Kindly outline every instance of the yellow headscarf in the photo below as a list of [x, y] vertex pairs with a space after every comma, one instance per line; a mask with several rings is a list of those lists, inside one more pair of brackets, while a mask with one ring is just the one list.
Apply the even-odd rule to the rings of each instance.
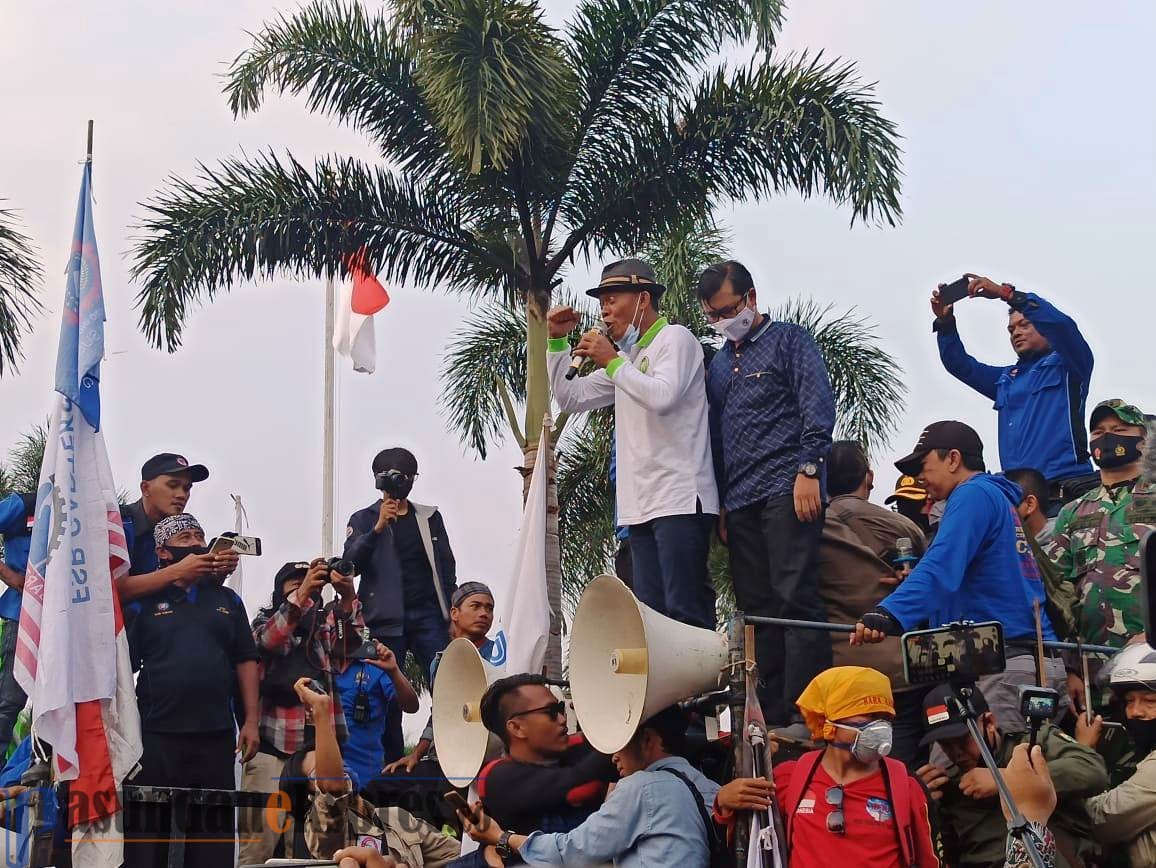
[[894, 716], [895, 712], [890, 682], [886, 676], [873, 669], [855, 666], [842, 666], [828, 669], [816, 676], [799, 697], [797, 704], [814, 739], [834, 741], [836, 729], [830, 722], [859, 715], [884, 712]]

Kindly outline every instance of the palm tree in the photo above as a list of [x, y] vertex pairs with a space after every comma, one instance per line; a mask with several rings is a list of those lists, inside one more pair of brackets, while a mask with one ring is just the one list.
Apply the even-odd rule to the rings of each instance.
[[41, 268], [29, 238], [19, 230], [15, 211], [0, 208], [0, 378], [4, 375], [6, 367], [12, 371], [22, 357], [20, 346], [21, 339], [31, 328], [32, 318], [42, 310], [36, 294], [41, 278]]
[[[442, 402], [452, 426], [472, 449], [484, 456], [487, 445], [502, 438], [508, 426], [519, 437], [514, 401], [523, 402], [526, 340], [524, 319], [512, 308], [496, 301], [476, 310], [451, 344], [442, 369]], [[869, 451], [885, 447], [903, 410], [903, 386], [897, 361], [879, 346], [873, 325], [852, 310], [839, 313], [810, 301], [791, 299], [770, 313], [775, 320], [800, 324], [815, 338], [828, 370], [836, 397], [838, 437], [859, 440]], [[564, 414], [558, 421], [566, 432], [558, 443], [557, 474], [563, 599], [572, 608], [589, 577], [605, 571], [615, 549], [614, 496], [607, 474], [613, 436], [613, 414], [603, 409], [570, 421]], [[669, 289], [662, 299], [663, 315], [690, 328], [711, 352], [717, 343], [693, 290], [704, 266], [727, 258], [728, 234], [711, 221], [687, 220], [669, 235], [639, 254], [651, 261]], [[723, 611], [734, 608], [725, 558], [716, 551], [711, 563]], [[594, 321], [596, 310], [589, 304], [579, 307], [586, 318], [583, 329]]]
[[[854, 219], [893, 224], [900, 215], [898, 135], [850, 63], [773, 52], [782, 10], [780, 0], [582, 0], [561, 32], [545, 25], [537, 0], [391, 0], [378, 12], [344, 0], [319, 0], [267, 24], [226, 73], [225, 92], [237, 117], [257, 110], [268, 93], [303, 94], [310, 108], [361, 130], [381, 152], [381, 166], [339, 156], [319, 156], [309, 167], [291, 155], [224, 160], [189, 179], [174, 176], [148, 204], [134, 256], [143, 331], [156, 345], [177, 349], [190, 308], [245, 280], [279, 274], [302, 277], [342, 274], [356, 252], [388, 281], [502, 300], [525, 321], [525, 367], [516, 398], [524, 396], [524, 415], [506, 420], [524, 448], [524, 475], [530, 473], [548, 403], [545, 315], [570, 263], [644, 248], [690, 218], [705, 218], [718, 200], [767, 196], [788, 190], [849, 204]], [[560, 610], [560, 569], [555, 511], [547, 530], [551, 602]], [[714, 66], [714, 58], [748, 40], [758, 48], [752, 62], [731, 67]], [[547, 665], [560, 668], [560, 618], [553, 627]]]

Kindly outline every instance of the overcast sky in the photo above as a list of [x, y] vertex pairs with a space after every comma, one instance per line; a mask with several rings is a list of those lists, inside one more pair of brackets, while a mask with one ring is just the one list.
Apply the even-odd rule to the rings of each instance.
[[[719, 216], [734, 232], [733, 254], [752, 268], [764, 305], [798, 294], [858, 310], [876, 322], [881, 340], [903, 366], [910, 402], [889, 454], [879, 456], [881, 488], [889, 488], [896, 473], [884, 465], [910, 448], [925, 422], [961, 418], [979, 429], [995, 462], [995, 416], [988, 402], [951, 379], [938, 365], [926, 298], [936, 283], [971, 269], [1040, 292], [1077, 319], [1096, 352], [1093, 399], [1119, 395], [1156, 409], [1151, 377], [1156, 351], [1151, 337], [1156, 141], [1150, 84], [1156, 79], [1156, 6], [1150, 3], [996, 2], [949, 4], [910, 0], [812, 0], [789, 9], [780, 47], [854, 59], [904, 136], [903, 224], [897, 228], [849, 227], [850, 213], [821, 199], [786, 198], [725, 208]], [[20, 211], [46, 265], [45, 314], [38, 322], [20, 373], [0, 382], [0, 449], [48, 414], [63, 276], [72, 231], [87, 118], [95, 119], [95, 212], [109, 322], [102, 380], [105, 432], [118, 485], [133, 491], [143, 459], [158, 451], [179, 451], [212, 470], [189, 504], [211, 535], [232, 525], [231, 491], [242, 495], [267, 555], [248, 571], [245, 595], [251, 611], [265, 601], [278, 564], [318, 553], [323, 346], [321, 284], [277, 280], [244, 287], [191, 314], [182, 351], [172, 355], [150, 348], [137, 330], [126, 253], [140, 206], [171, 173], [190, 175], [196, 164], [271, 147], [309, 162], [319, 152], [374, 156], [359, 135], [307, 112], [301, 100], [274, 99], [255, 116], [234, 122], [221, 93], [221, 73], [263, 21], [295, 4], [245, 0], [184, 3], [39, 1], [0, 4], [0, 196]], [[413, 498], [441, 505], [463, 576], [505, 583], [520, 517], [519, 451], [508, 444], [479, 462], [445, 428], [437, 375], [446, 341], [469, 306], [459, 299], [392, 286], [393, 303], [378, 318], [379, 372], [368, 378], [341, 366], [338, 521], [375, 498], [368, 462], [383, 446], [406, 445], [420, 457], [421, 475]], [[961, 331], [970, 349], [985, 361], [1010, 361], [1003, 306], [976, 300], [960, 306]], [[571, 3], [546, 2], [551, 21], [564, 22]]]

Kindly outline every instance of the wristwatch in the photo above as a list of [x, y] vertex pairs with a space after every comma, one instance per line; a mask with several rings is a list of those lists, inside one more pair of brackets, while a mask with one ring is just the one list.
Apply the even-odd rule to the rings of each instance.
[[496, 851], [500, 858], [504, 860], [508, 859], [513, 855], [513, 851], [509, 844], [509, 840], [514, 833], [509, 830], [503, 832], [495, 846]]
[[819, 473], [819, 468], [817, 464], [813, 462], [807, 462], [800, 465], [798, 469], [798, 473], [808, 478], [813, 479], [818, 477]]

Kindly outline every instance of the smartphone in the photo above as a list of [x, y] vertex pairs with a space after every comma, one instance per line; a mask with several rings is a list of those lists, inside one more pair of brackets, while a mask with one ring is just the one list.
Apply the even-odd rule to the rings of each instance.
[[938, 297], [940, 304], [953, 304], [967, 297], [968, 297], [968, 288], [970, 281], [968, 277], [961, 277], [960, 279], [945, 285], [940, 288]]
[[476, 825], [479, 821], [479, 819], [465, 798], [460, 793], [455, 790], [444, 793], [444, 798], [456, 811], [460, 811], [470, 822]]
[[222, 536], [212, 538], [208, 545], [210, 553], [218, 554], [233, 550], [233, 538]]
[[232, 541], [232, 550], [239, 555], [258, 556], [262, 555], [262, 547], [260, 538], [238, 534], [229, 536]]
[[996, 622], [954, 624], [934, 629], [913, 631], [903, 634], [901, 640], [905, 678], [910, 685], [935, 684], [950, 681], [961, 683], [974, 683], [977, 678], [1002, 673], [1007, 668], [1002, 625]]

